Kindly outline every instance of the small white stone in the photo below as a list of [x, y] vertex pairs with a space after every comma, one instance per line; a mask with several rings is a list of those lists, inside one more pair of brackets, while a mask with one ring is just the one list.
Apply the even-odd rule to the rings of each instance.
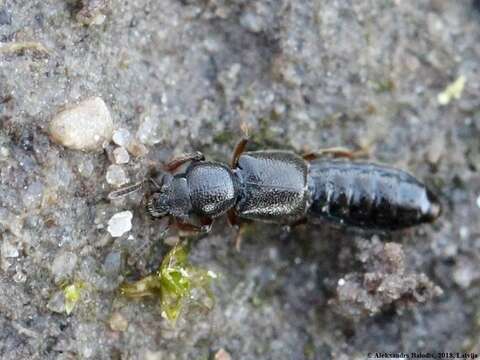
[[6, 147], [2, 147], [4, 146], [0, 147], [0, 159], [5, 159], [9, 157], [10, 153], [9, 149]]
[[123, 185], [129, 182], [128, 176], [126, 174], [124, 170], [121, 166], [117, 165], [110, 165], [107, 170], [106, 177], [106, 181], [110, 184], [118, 187]]
[[130, 143], [132, 140], [132, 136], [128, 130], [123, 128], [114, 131], [112, 139], [115, 144], [122, 147], [127, 147]]
[[470, 267], [472, 266], [466, 265], [459, 265], [453, 272], [453, 278], [456, 284], [460, 286], [462, 288], [467, 289], [471, 284], [475, 278], [475, 274], [474, 269]]
[[110, 113], [106, 105], [102, 99], [98, 97], [94, 97], [83, 101], [71, 107], [64, 110], [55, 116], [50, 125], [50, 133], [54, 141], [66, 147], [77, 150], [88, 151], [100, 151], [104, 142], [111, 140], [113, 131], [113, 121]]
[[111, 235], [113, 237], [119, 237], [131, 230], [132, 226], [132, 221], [133, 215], [131, 211], [125, 211], [114, 214], [108, 222], [108, 226], [107, 230]]
[[340, 287], [345, 285], [345, 280], [342, 278], [338, 280], [338, 286], [340, 286]]
[[[465, 226], [461, 226], [459, 230], [459, 234], [461, 239], [463, 240], [467, 239], [470, 233], [469, 228]], [[478, 202], [478, 199], [477, 200]]]
[[1, 252], [1, 254], [3, 258], [16, 258], [19, 256], [19, 252], [17, 248], [11, 242], [6, 239], [4, 239], [2, 243]]
[[165, 130], [160, 125], [159, 120], [150, 116], [146, 116], [143, 120], [139, 127], [138, 132], [137, 130], [136, 136], [141, 143], [152, 146], [160, 142], [166, 135]]
[[480, 195], [479, 195], [476, 200], [476, 204], [478, 208], [479, 207], [480, 209]]
[[130, 158], [128, 153], [126, 149], [122, 147], [117, 147], [113, 152], [113, 156], [116, 164], [125, 164], [129, 162]]

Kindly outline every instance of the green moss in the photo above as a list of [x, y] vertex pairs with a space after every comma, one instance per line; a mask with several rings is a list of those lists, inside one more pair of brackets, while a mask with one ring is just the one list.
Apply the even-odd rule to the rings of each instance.
[[159, 299], [162, 315], [174, 323], [184, 308], [193, 302], [191, 295], [192, 291], [198, 289], [202, 290], [211, 300], [213, 297], [210, 289], [211, 279], [217, 277], [214, 273], [191, 265], [188, 261], [188, 248], [184, 245], [177, 245], [166, 255], [162, 262], [160, 267], [156, 273], [148, 276], [136, 282], [122, 285], [120, 289], [122, 294], [129, 298], [133, 298], [154, 297]]
[[63, 290], [64, 294], [65, 308], [65, 313], [70, 314], [73, 310], [78, 302], [80, 300], [82, 291], [85, 289], [86, 285], [83, 281], [78, 281], [74, 283], [66, 286], [65, 286]]
[[377, 93], [393, 92], [395, 89], [395, 84], [393, 80], [389, 78], [385, 78], [387, 79], [380, 80], [376, 82], [372, 82], [372, 86], [374, 91]]

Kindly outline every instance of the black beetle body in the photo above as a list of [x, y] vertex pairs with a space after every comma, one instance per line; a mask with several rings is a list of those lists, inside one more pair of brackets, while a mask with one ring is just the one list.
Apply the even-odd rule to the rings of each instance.
[[310, 163], [292, 152], [284, 151], [257, 151], [240, 153], [232, 169], [221, 163], [205, 161], [196, 154], [193, 160], [187, 156], [175, 164], [175, 168], [186, 161], [192, 161], [185, 171], [174, 176], [165, 175], [162, 186], [151, 194], [148, 200], [148, 210], [153, 217], [171, 216], [183, 223], [189, 223], [195, 219], [200, 219], [203, 226], [197, 229], [208, 232], [213, 219], [232, 211], [240, 218], [285, 224], [293, 224], [309, 218], [313, 223], [320, 219], [365, 229], [396, 230], [435, 220], [440, 214], [441, 208], [437, 199], [422, 183], [406, 172], [390, 167], [368, 163], [332, 160], [317, 160]]

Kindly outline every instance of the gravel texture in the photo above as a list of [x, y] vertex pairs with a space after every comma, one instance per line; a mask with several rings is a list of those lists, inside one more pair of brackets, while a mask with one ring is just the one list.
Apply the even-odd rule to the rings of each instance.
[[[151, 0], [110, 1], [102, 0], [0, 0], [0, 359], [26, 359], [366, 359], [369, 352], [443, 351], [448, 352], [480, 351], [480, 42], [480, 8], [477, 1], [416, 0], [351, 1], [329, 0]], [[241, 252], [234, 251], [234, 234], [223, 219], [216, 223], [211, 234], [192, 241], [190, 261], [219, 275], [212, 285], [216, 303], [212, 311], [190, 308], [173, 326], [162, 318], [154, 301], [128, 301], [117, 290], [123, 280], [134, 281], [154, 271], [175, 239], [171, 234], [164, 243], [163, 227], [146, 216], [139, 191], [126, 199], [107, 201], [107, 194], [129, 179], [132, 183], [143, 180], [151, 167], [185, 151], [202, 150], [210, 159], [228, 161], [243, 122], [249, 125], [253, 149], [280, 148], [301, 152], [331, 146], [370, 147], [371, 159], [410, 170], [441, 196], [445, 212], [438, 222], [401, 233], [373, 235], [325, 225], [321, 227], [298, 226], [289, 233], [274, 225], [254, 224], [246, 232]], [[75, 139], [89, 146], [71, 146], [52, 135], [51, 123], [66, 109], [93, 97], [104, 101], [103, 120], [111, 116], [112, 127], [102, 128], [110, 145], [95, 141], [97, 123], [79, 113]], [[122, 211], [133, 212], [131, 231], [113, 239], [108, 229], [110, 218]]]

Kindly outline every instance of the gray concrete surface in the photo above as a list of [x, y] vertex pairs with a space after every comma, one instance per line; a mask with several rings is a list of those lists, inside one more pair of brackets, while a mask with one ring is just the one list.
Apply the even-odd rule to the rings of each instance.
[[[121, 1], [87, 0], [0, 0], [0, 359], [210, 359], [222, 347], [235, 359], [366, 359], [369, 352], [449, 352], [480, 351], [480, 221], [480, 13], [470, 0], [363, 0], [261, 0], [137, 0]], [[216, 223], [212, 233], [193, 242], [190, 261], [220, 274], [213, 286], [216, 302], [213, 310], [189, 309], [173, 327], [163, 319], [154, 301], [127, 301], [116, 291], [121, 281], [137, 279], [155, 270], [170, 247], [164, 243], [157, 224], [146, 218], [138, 196], [111, 204], [105, 195], [114, 188], [105, 180], [112, 143], [105, 152], [81, 152], [54, 143], [49, 136], [49, 123], [63, 108], [93, 96], [102, 97], [110, 111], [116, 129], [124, 128], [139, 139], [128, 164], [122, 166], [131, 181], [142, 180], [149, 166], [186, 151], [201, 150], [212, 159], [227, 161], [244, 121], [250, 125], [254, 148], [281, 148], [299, 151], [337, 145], [372, 148], [371, 159], [410, 170], [439, 193], [445, 206], [443, 217], [435, 224], [399, 233], [373, 236], [327, 227], [298, 227], [289, 233], [273, 225], [257, 224], [249, 229], [239, 254], [232, 245], [234, 235], [223, 220]], [[111, 215], [123, 210], [133, 210], [133, 230], [118, 238], [112, 238], [106, 228]], [[66, 315], [62, 287], [77, 282], [88, 284], [72, 313]], [[466, 78], [464, 89], [446, 105], [439, 105], [438, 94], [462, 75]], [[368, 283], [371, 278], [389, 279], [383, 293]]]

